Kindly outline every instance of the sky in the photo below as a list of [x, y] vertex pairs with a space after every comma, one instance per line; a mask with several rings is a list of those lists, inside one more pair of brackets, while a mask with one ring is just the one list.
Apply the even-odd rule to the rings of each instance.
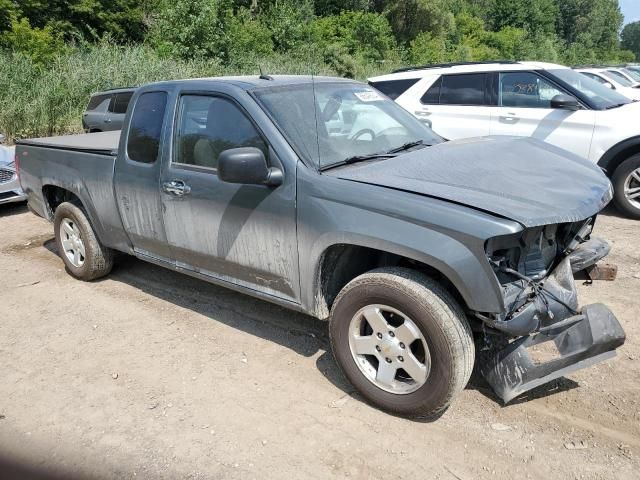
[[640, 0], [619, 0], [619, 2], [623, 15], [624, 13], [625, 18], [624, 22], [625, 24], [640, 20]]

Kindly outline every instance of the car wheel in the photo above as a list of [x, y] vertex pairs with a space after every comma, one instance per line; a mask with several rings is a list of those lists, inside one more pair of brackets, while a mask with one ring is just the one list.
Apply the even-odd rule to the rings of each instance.
[[81, 207], [69, 202], [64, 202], [56, 208], [54, 219], [54, 228], [56, 243], [59, 254], [63, 260], [68, 272], [76, 278], [86, 281], [94, 280], [108, 274], [112, 270], [114, 254], [112, 250], [103, 246], [98, 239], [85, 213]]
[[614, 202], [619, 210], [628, 216], [635, 219], [640, 219], [640, 154], [631, 157], [623, 162], [614, 172], [612, 177], [612, 181], [614, 188]]
[[450, 293], [432, 279], [418, 272], [401, 268], [382, 268], [359, 276], [343, 288], [333, 304], [330, 321], [330, 338], [335, 359], [347, 378], [367, 401], [384, 410], [404, 416], [436, 417], [445, 411], [453, 400], [467, 384], [473, 368], [475, 353], [472, 333], [463, 310]]

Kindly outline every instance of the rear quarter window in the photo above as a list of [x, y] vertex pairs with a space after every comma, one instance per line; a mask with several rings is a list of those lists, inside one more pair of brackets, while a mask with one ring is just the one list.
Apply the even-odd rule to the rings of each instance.
[[87, 111], [91, 111], [94, 110], [100, 106], [105, 100], [110, 99], [110, 95], [95, 95], [90, 98], [90, 99], [86, 109]]
[[154, 163], [157, 159], [159, 151], [162, 129], [164, 122], [167, 99], [167, 92], [147, 92], [140, 95], [135, 105], [129, 128], [129, 132], [127, 142], [127, 153], [130, 159], [137, 162], [146, 163]]
[[369, 82], [369, 85], [383, 93], [391, 99], [394, 100], [400, 96], [419, 81], [417, 77], [416, 79], [412, 79], [390, 80], [374, 82]]
[[429, 105], [438, 105], [440, 102], [440, 96], [442, 81], [442, 77], [439, 77], [437, 81], [433, 83], [421, 98], [421, 103]]

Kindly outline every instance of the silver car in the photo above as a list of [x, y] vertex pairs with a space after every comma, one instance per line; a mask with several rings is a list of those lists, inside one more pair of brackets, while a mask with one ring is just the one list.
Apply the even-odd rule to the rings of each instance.
[[121, 88], [94, 93], [91, 97], [82, 118], [83, 129], [87, 132], [98, 132], [120, 130], [122, 126], [128, 105], [136, 88]]
[[[0, 205], [2, 204], [22, 201], [26, 200], [26, 196], [21, 188], [16, 171], [15, 164], [15, 147], [7, 147], [0, 145]], [[4, 136], [0, 134], [0, 143], [4, 142]]]

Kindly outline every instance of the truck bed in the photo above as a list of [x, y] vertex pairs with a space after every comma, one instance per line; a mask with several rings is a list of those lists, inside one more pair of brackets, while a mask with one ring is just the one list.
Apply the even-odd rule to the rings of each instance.
[[15, 143], [19, 145], [24, 145], [83, 152], [115, 156], [117, 153], [121, 131], [104, 132], [48, 137], [21, 140]]
[[28, 204], [33, 212], [51, 221], [53, 220], [53, 211], [50, 204], [66, 200], [60, 191], [68, 192], [80, 200], [94, 228], [105, 245], [112, 248], [126, 246], [127, 242], [115, 198], [113, 179], [120, 135], [119, 131], [22, 140], [16, 144], [16, 156], [19, 160], [21, 184], [28, 197]]

